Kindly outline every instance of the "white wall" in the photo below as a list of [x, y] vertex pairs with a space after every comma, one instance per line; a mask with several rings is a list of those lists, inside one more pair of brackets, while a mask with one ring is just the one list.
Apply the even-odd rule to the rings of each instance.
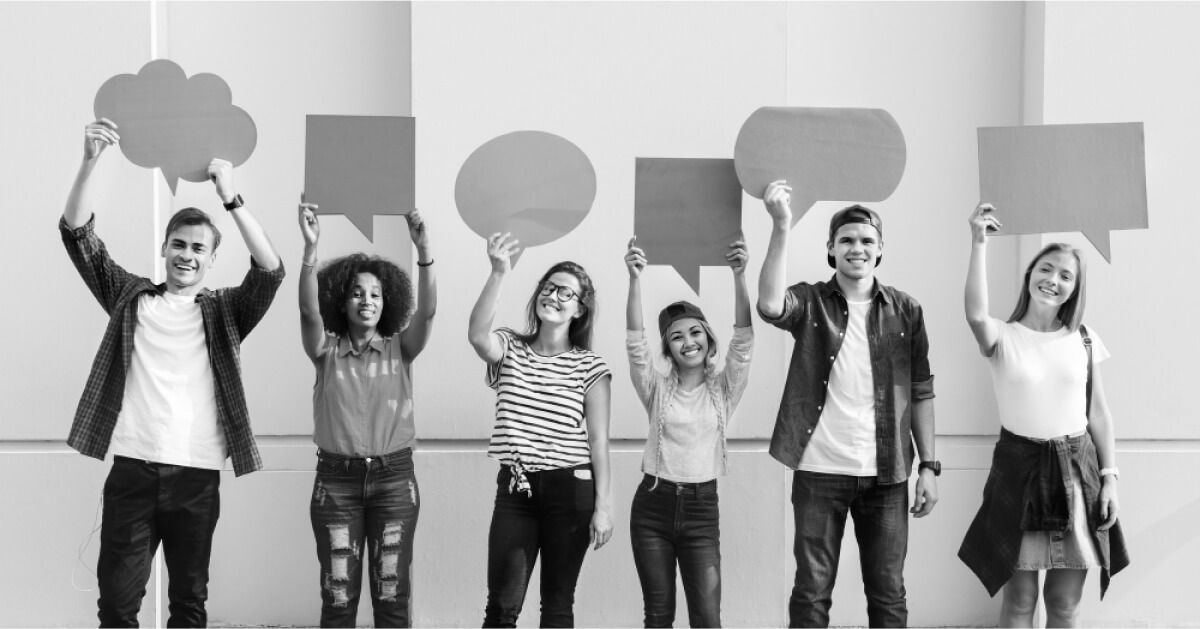
[[[97, 540], [83, 553], [107, 466], [72, 453], [62, 443], [105, 321], [65, 259], [54, 227], [79, 155], [79, 134], [100, 83], [149, 61], [151, 41], [188, 71], [219, 73], [259, 125], [259, 148], [236, 173], [244, 194], [279, 248], [290, 272], [268, 316], [243, 347], [248, 397], [268, 470], [243, 478], [224, 475], [223, 510], [214, 550], [209, 619], [220, 624], [303, 625], [317, 621], [317, 567], [307, 514], [312, 462], [309, 369], [297, 343], [295, 277], [301, 250], [293, 209], [303, 178], [304, 113], [416, 115], [417, 119], [417, 199], [434, 237], [441, 302], [431, 342], [415, 369], [422, 516], [416, 543], [415, 621], [421, 626], [474, 626], [483, 618], [486, 540], [496, 466], [484, 454], [494, 401], [465, 337], [467, 315], [488, 271], [482, 243], [453, 208], [453, 182], [464, 159], [482, 143], [509, 130], [538, 129], [560, 134], [583, 149], [595, 166], [599, 188], [591, 215], [573, 233], [526, 253], [508, 280], [497, 321], [517, 325], [532, 282], [551, 262], [572, 257], [591, 271], [601, 295], [596, 348], [614, 367], [613, 446], [616, 534], [611, 545], [587, 557], [578, 589], [577, 623], [587, 626], [637, 626], [642, 606], [626, 526], [646, 421], [629, 385], [622, 342], [625, 273], [620, 258], [633, 224], [634, 159], [640, 156], [729, 157], [741, 122], [761, 105], [881, 107], [891, 112], [906, 135], [907, 171], [892, 198], [876, 205], [885, 221], [885, 258], [879, 277], [917, 296], [925, 308], [936, 381], [942, 500], [932, 517], [912, 523], [907, 579], [913, 625], [991, 625], [998, 607], [955, 556], [986, 477], [997, 421], [988, 375], [961, 317], [961, 290], [968, 250], [966, 216], [978, 200], [975, 127], [1036, 122], [1146, 121], [1151, 230], [1114, 233], [1112, 266], [1093, 256], [1088, 317], [1114, 352], [1104, 371], [1119, 430], [1125, 523], [1135, 562], [1100, 606], [1092, 579], [1084, 602], [1087, 625], [1195, 624], [1200, 608], [1184, 589], [1200, 553], [1190, 516], [1200, 511], [1200, 492], [1181, 480], [1196, 468], [1196, 428], [1185, 408], [1195, 336], [1147, 331], [1134, 312], [1200, 313], [1184, 278], [1187, 240], [1162, 236], [1189, 232], [1193, 133], [1186, 120], [1200, 96], [1180, 60], [1197, 58], [1190, 31], [1200, 14], [1195, 6], [979, 3], [413, 3], [313, 3], [156, 3], [118, 4], [0, 4], [0, 66], [6, 88], [0, 112], [10, 124], [0, 162], [3, 189], [16, 192], [10, 229], [0, 231], [0, 277], [23, 289], [32, 267], [52, 281], [30, 306], [13, 291], [0, 315], [15, 361], [3, 368], [0, 422], [0, 556], [10, 568], [0, 575], [0, 626], [90, 624], [96, 593], [75, 591], [70, 580], [91, 588]], [[789, 474], [765, 453], [791, 349], [787, 336], [759, 322], [750, 389], [734, 421], [731, 475], [722, 481], [724, 620], [728, 626], [781, 626], [793, 572]], [[153, 189], [154, 174], [112, 152], [98, 173], [101, 235], [131, 269], [155, 274], [161, 226], [176, 206], [216, 207], [206, 185], [182, 183], [176, 199]], [[704, 269], [698, 299], [670, 268], [652, 266], [645, 278], [648, 311], [680, 297], [699, 301], [727, 340], [732, 296], [727, 268]], [[843, 201], [818, 202], [796, 229], [788, 273], [796, 280], [827, 279], [823, 247], [828, 217]], [[361, 248], [401, 258], [408, 256], [402, 218], [379, 219], [373, 245], [341, 218], [325, 219], [322, 258]], [[992, 302], [998, 314], [1011, 309], [1028, 242], [1001, 238], [992, 249]], [[834, 600], [833, 624], [866, 624], [856, 547], [847, 541]], [[770, 231], [760, 202], [745, 196], [743, 226], [751, 251], [752, 287]], [[223, 215], [226, 238], [210, 284], [235, 282], [244, 270], [246, 250]], [[152, 583], [141, 621], [152, 626], [159, 605]], [[536, 579], [522, 621], [537, 622]]]

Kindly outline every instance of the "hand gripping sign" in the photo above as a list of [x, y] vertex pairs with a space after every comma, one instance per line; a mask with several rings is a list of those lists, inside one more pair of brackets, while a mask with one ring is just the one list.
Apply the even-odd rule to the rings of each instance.
[[762, 198], [768, 183], [785, 178], [792, 187], [793, 223], [797, 222], [815, 202], [825, 200], [864, 202], [882, 201], [889, 197], [901, 181], [906, 161], [906, 144], [899, 126], [889, 113], [880, 109], [784, 107], [764, 107], [755, 111], [744, 123], [736, 141], [734, 156], [736, 172], [742, 187], [753, 197]]
[[1139, 123], [1121, 123], [988, 127], [978, 128], [980, 199], [995, 206], [1002, 225], [1001, 234], [1028, 234], [1080, 231], [1089, 239], [1106, 260], [1111, 262], [1110, 229], [1147, 229], [1148, 221], [1143, 124]]
[[94, 101], [94, 112], [97, 118], [109, 118], [119, 127], [121, 150], [132, 163], [149, 168], [159, 167], [173, 195], [180, 179], [202, 183], [208, 179], [207, 168], [212, 159], [221, 158], [238, 167], [249, 158], [256, 146], [257, 132], [253, 119], [242, 109], [233, 105], [230, 88], [223, 79], [213, 74], [203, 73], [187, 77], [182, 68], [170, 60], [158, 59], [145, 64], [137, 74], [121, 74], [110, 78], [99, 88]]
[[511, 259], [515, 266], [523, 249], [553, 241], [572, 231], [589, 213], [596, 194], [596, 178], [594, 168], [584, 153], [572, 143], [556, 135], [540, 131], [517, 131], [494, 138], [477, 148], [462, 165], [455, 184], [455, 201], [461, 217], [474, 232], [484, 238], [498, 232], [510, 232], [518, 239], [521, 248]]
[[636, 158], [634, 231], [651, 264], [671, 265], [696, 293], [700, 294], [700, 266], [727, 266], [726, 254], [730, 244], [741, 238], [741, 192], [732, 159], [649, 158]]

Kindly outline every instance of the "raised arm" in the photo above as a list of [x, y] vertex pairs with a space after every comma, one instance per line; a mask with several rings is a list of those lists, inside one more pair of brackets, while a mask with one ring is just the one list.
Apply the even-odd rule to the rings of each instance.
[[[1116, 457], [1115, 438], [1110, 411], [1108, 406], [1098, 365], [1092, 364], [1092, 395], [1091, 406], [1088, 418], [1088, 430], [1096, 449], [1099, 466], [1103, 470], [1111, 470], [1115, 472], [1117, 468]], [[1117, 487], [1117, 473], [1103, 475], [1100, 496], [1100, 516], [1105, 521], [1097, 528], [1107, 530], [1116, 522], [1119, 510]]]
[[970, 258], [964, 292], [964, 305], [966, 318], [983, 356], [992, 356], [999, 336], [999, 322], [990, 316], [988, 298], [988, 285], [986, 263], [988, 233], [999, 228], [1000, 224], [993, 214], [994, 206], [982, 202], [972, 213], [969, 219], [972, 237]]
[[611, 391], [611, 375], [605, 375], [595, 382], [588, 391], [585, 400], [585, 409], [594, 484], [595, 500], [594, 511], [590, 525], [590, 540], [594, 545], [594, 549], [598, 549], [610, 540], [613, 529], [613, 510], [611, 488], [611, 471], [609, 453], [609, 434]]
[[299, 282], [299, 301], [301, 334], [303, 348], [307, 356], [315, 363], [320, 357], [324, 348], [324, 326], [319, 306], [317, 274], [315, 267], [319, 259], [317, 253], [320, 230], [319, 222], [314, 212], [319, 208], [316, 204], [305, 203], [302, 193], [298, 211], [299, 225], [304, 241], [304, 249]]
[[[268, 271], [276, 270], [281, 264], [281, 260], [263, 229], [248, 208], [242, 206], [229, 211], [233, 218], [252, 257], [259, 266]], [[224, 159], [213, 159], [209, 164], [208, 173], [223, 204], [228, 204], [234, 201], [238, 196], [233, 176], [233, 165]]]
[[90, 177], [100, 156], [108, 146], [115, 144], [119, 141], [116, 125], [105, 117], [85, 126], [83, 156], [64, 209], [63, 218], [70, 228], [78, 228], [87, 223], [93, 212], [92, 206]]
[[411, 361], [419, 355], [427, 343], [431, 333], [433, 320], [437, 307], [436, 275], [433, 266], [434, 262], [427, 227], [418, 211], [414, 209], [404, 216], [409, 228], [410, 237], [417, 251], [417, 305], [408, 328], [402, 333], [401, 342], [404, 355]]
[[758, 308], [763, 315], [770, 317], [778, 317], [783, 314], [786, 285], [787, 252], [792, 216], [790, 205], [790, 196], [791, 188], [782, 180], [771, 182], [763, 196], [764, 203], [772, 221], [772, 230], [768, 247], [760, 274], [758, 289]]
[[489, 365], [496, 363], [503, 357], [503, 347], [500, 341], [492, 332], [492, 327], [504, 277], [511, 268], [511, 256], [516, 250], [517, 240], [508, 233], [495, 233], [487, 239], [487, 250], [491, 265], [491, 271], [471, 312], [469, 320], [468, 339], [477, 354]]
[[636, 246], [636, 235], [630, 239], [627, 248], [627, 252], [624, 259], [629, 275], [629, 284], [626, 313], [626, 329], [630, 331], [640, 331], [644, 329], [640, 283], [640, 274], [647, 264], [646, 258], [643, 250]]
[[752, 321], [747, 285], [745, 279], [745, 272], [749, 257], [745, 242], [740, 239], [729, 245], [730, 251], [725, 255], [733, 272], [735, 295], [734, 313], [735, 317], [734, 327], [751, 327]]

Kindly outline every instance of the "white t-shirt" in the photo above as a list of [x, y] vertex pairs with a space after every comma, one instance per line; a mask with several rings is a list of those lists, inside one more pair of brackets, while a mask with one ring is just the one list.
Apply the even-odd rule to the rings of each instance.
[[[1072, 332], [1065, 328], [1052, 332], [1037, 332], [1017, 322], [1000, 323], [996, 348], [989, 360], [1001, 423], [1009, 431], [1022, 436], [1040, 439], [1047, 439], [1079, 433], [1087, 428], [1086, 401], [1087, 354], [1079, 330]], [[1098, 364], [1111, 356], [1096, 331], [1089, 326], [1088, 330], [1093, 346], [1093, 361]]]
[[214, 378], [209, 359], [200, 307], [193, 296], [181, 296], [166, 292], [161, 295], [149, 293], [139, 296], [138, 321], [122, 404], [110, 446], [110, 454], [162, 463], [206, 469], [222, 469], [226, 458], [226, 443], [217, 418]]
[[843, 342], [832, 367], [825, 404], [811, 438], [804, 452], [798, 469], [805, 471], [855, 476], [875, 476], [877, 472], [877, 454], [874, 385], [866, 326], [866, 320], [872, 301], [848, 302], [848, 323]]

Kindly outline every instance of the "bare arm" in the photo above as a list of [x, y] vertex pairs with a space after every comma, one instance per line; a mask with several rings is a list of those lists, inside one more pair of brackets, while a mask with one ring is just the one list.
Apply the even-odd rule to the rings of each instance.
[[[247, 207], [239, 207], [230, 212], [252, 257], [261, 268], [270, 271], [276, 270], [281, 264], [281, 260], [262, 227]], [[233, 174], [232, 163], [222, 159], [213, 159], [208, 168], [208, 175], [214, 183], [218, 195], [224, 205], [232, 202], [237, 195]]]
[[[934, 407], [932, 398], [914, 400], [913, 405], [912, 432], [920, 461], [931, 461], [936, 459]], [[920, 469], [918, 478], [913, 506], [911, 510], [915, 517], [924, 517], [932, 511], [938, 500], [938, 496], [936, 475], [929, 469]]]
[[646, 266], [647, 261], [643, 250], [635, 246], [636, 235], [627, 244], [627, 252], [624, 259], [629, 273], [629, 284], [626, 313], [626, 329], [630, 331], [640, 331], [644, 329], [640, 283], [640, 275]]
[[[1110, 411], [1108, 406], [1098, 365], [1092, 364], [1092, 396], [1091, 407], [1088, 419], [1088, 431], [1095, 446], [1100, 468], [1117, 468], [1116, 459], [1115, 436]], [[1104, 521], [1099, 528], [1105, 530], [1111, 527], [1116, 521], [1119, 510], [1117, 491], [1117, 477], [1113, 475], [1106, 475], [1101, 478], [1102, 484], [1100, 496], [1101, 508], [1100, 514]]]
[[410, 361], [416, 358], [426, 345], [431, 334], [433, 319], [437, 306], [436, 274], [433, 267], [434, 261], [427, 228], [417, 209], [404, 215], [409, 228], [411, 239], [417, 251], [417, 306], [409, 326], [402, 334], [401, 343], [404, 354]]
[[63, 217], [69, 227], [74, 229], [85, 225], [93, 214], [92, 205], [90, 177], [100, 156], [108, 146], [115, 144], [119, 141], [116, 125], [107, 119], [102, 118], [85, 126], [83, 156], [64, 209]]
[[590, 526], [590, 540], [594, 545], [594, 549], [598, 549], [609, 541], [613, 530], [611, 484], [611, 473], [609, 455], [609, 440], [611, 377], [606, 375], [595, 382], [589, 390], [585, 399], [585, 409], [595, 494], [595, 507]]
[[748, 252], [744, 240], [738, 240], [729, 246], [730, 251], [726, 255], [733, 273], [735, 294], [734, 323], [735, 327], [751, 327], [752, 321], [747, 285], [745, 279], [745, 272], [748, 261]]
[[964, 305], [966, 318], [982, 354], [989, 357], [993, 354], [999, 335], [999, 323], [989, 314], [988, 285], [986, 263], [988, 232], [998, 229], [1000, 224], [992, 213], [994, 209], [990, 204], [982, 203], [972, 212], [969, 222], [971, 226], [972, 240], [968, 271], [964, 291]]
[[767, 317], [780, 317], [783, 313], [785, 292], [787, 287], [786, 280], [787, 254], [788, 241], [791, 227], [790, 187], [782, 180], [771, 183], [764, 194], [764, 203], [772, 220], [772, 231], [760, 275], [758, 287], [758, 309]]
[[515, 251], [518, 241], [507, 233], [501, 234], [497, 233], [488, 238], [488, 255], [491, 262], [492, 269], [478, 298], [470, 314], [468, 334], [468, 339], [477, 354], [489, 365], [494, 364], [502, 358], [504, 349], [501, 343], [492, 332], [492, 327], [504, 277], [511, 268], [511, 256]]
[[319, 305], [317, 276], [315, 266], [318, 260], [317, 251], [320, 229], [318, 220], [315, 214], [318, 205], [305, 203], [302, 195], [298, 215], [300, 228], [305, 244], [299, 282], [299, 303], [302, 346], [307, 356], [315, 363], [323, 353], [324, 343], [324, 327]]

